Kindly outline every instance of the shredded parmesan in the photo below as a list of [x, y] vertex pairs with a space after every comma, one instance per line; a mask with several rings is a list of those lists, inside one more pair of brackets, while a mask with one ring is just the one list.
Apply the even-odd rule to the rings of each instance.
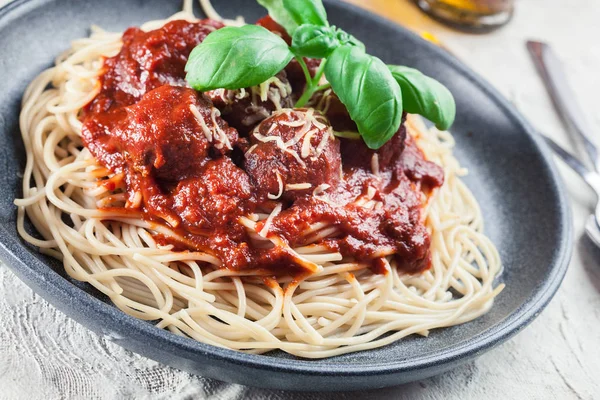
[[254, 151], [258, 145], [256, 144], [253, 145], [246, 151], [245, 156], [246, 157]]
[[297, 152], [290, 149], [286, 149], [285, 152], [293, 156], [300, 165], [304, 168], [306, 168], [306, 163], [302, 160]]
[[322, 130], [326, 128], [326, 125], [318, 120], [320, 119], [319, 117], [321, 116], [316, 116], [313, 121], [312, 121], [315, 126], [317, 129]]
[[200, 126], [207, 140], [211, 143], [215, 140], [215, 147], [222, 150], [223, 146], [231, 150], [232, 148], [230, 141], [225, 132], [220, 127], [216, 118], [221, 115], [219, 110], [213, 106], [211, 109], [211, 119], [213, 126], [212, 130], [209, 128], [199, 110], [195, 104], [191, 104], [189, 108], [192, 114]]
[[286, 184], [285, 186], [285, 191], [302, 190], [308, 189], [313, 185], [307, 182], [306, 183]]
[[335, 139], [333, 135], [333, 130], [330, 126], [327, 134], [324, 134], [319, 144], [316, 149], [316, 157], [319, 157], [324, 150], [328, 142], [328, 140], [332, 140], [333, 141]]
[[279, 148], [283, 151], [287, 150], [287, 149], [280, 136], [265, 136], [255, 131], [254, 136], [257, 140], [258, 140], [264, 143], [271, 142], [275, 142], [278, 148]]
[[290, 127], [299, 127], [303, 125], [305, 125], [306, 122], [302, 120], [296, 120], [298, 121], [293, 121], [287, 122], [289, 121], [282, 121], [278, 123], [281, 125], [282, 125]]
[[282, 102], [284, 98], [287, 98], [292, 91], [291, 84], [283, 82], [276, 76], [270, 78], [258, 85], [250, 88], [252, 95], [252, 101], [255, 105], [261, 102], [271, 101], [277, 110], [283, 109], [283, 105]]
[[239, 100], [244, 99], [244, 98], [249, 96], [249, 94], [246, 90], [245, 88], [240, 88], [235, 95], [235, 98]]
[[315, 108], [319, 110], [324, 114], [326, 114], [330, 107], [331, 100], [332, 96], [332, 89], [326, 89], [328, 90], [324, 91]]
[[[299, 116], [299, 120], [289, 121], [284, 121], [271, 124], [265, 136], [261, 134], [258, 126], [252, 133], [256, 139], [264, 143], [269, 142], [274, 142], [281, 151], [292, 155], [303, 168], [306, 168], [306, 163], [302, 160], [311, 157], [312, 161], [320, 156], [327, 145], [329, 139], [334, 140], [333, 131], [330, 127], [326, 133], [325, 133], [315, 148], [312, 143], [312, 137], [327, 126], [317, 119], [324, 118], [320, 115], [315, 115], [315, 109], [299, 110], [283, 109], [272, 114], [272, 116], [285, 115], [291, 118], [289, 113], [292, 111]], [[284, 143], [281, 137], [273, 135], [272, 134], [278, 125], [281, 125], [293, 128], [297, 128], [294, 137]], [[300, 155], [293, 147], [302, 140], [302, 145], [300, 151]]]
[[211, 118], [213, 123], [214, 131], [216, 135], [217, 142], [215, 146], [220, 149], [225, 145], [227, 149], [231, 150], [232, 148], [230, 141], [225, 132], [221, 129], [215, 117], [219, 117], [221, 114], [217, 108], [213, 107], [211, 111]]
[[370, 201], [371, 198], [372, 200], [375, 195], [377, 191], [374, 187], [370, 186], [369, 186], [367, 190], [367, 197]]
[[280, 171], [275, 171], [278, 183], [279, 189], [278, 193], [275, 195], [269, 193], [267, 197], [272, 200], [279, 199], [282, 195], [284, 191], [284, 186], [282, 178], [280, 173], [278, 172]]
[[309, 130], [310, 128], [310, 121], [300, 121], [303, 122], [302, 127], [301, 129], [297, 131], [293, 138], [289, 140], [285, 143], [286, 147], [289, 147], [294, 145], [300, 141]]
[[[311, 143], [312, 135], [313, 137], [315, 133], [318, 133], [318, 130], [314, 129], [306, 133], [304, 137], [302, 146], [301, 153], [302, 158], [306, 158], [311, 154], [312, 148]], [[328, 135], [324, 135], [325, 137]]]
[[208, 141], [211, 142], [213, 141], [213, 134], [206, 124], [198, 108], [193, 104], [190, 105], [190, 110], [202, 129], [203, 132]]
[[371, 166], [372, 172], [374, 175], [378, 175], [380, 170], [379, 167], [379, 158], [377, 153], [374, 153], [371, 160]]
[[271, 134], [275, 129], [277, 126], [277, 124], [272, 124], [269, 129], [267, 133], [267, 134]]

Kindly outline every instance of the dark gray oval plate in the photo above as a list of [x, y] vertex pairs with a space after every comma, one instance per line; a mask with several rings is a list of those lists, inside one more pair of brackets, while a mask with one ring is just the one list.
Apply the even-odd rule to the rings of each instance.
[[[90, 288], [66, 278], [59, 264], [38, 254], [35, 248], [24, 244], [16, 232], [14, 198], [20, 196], [21, 174], [25, 159], [18, 124], [21, 97], [28, 82], [51, 63], [55, 57], [69, 46], [70, 40], [88, 35], [90, 25], [97, 24], [109, 30], [119, 31], [148, 20], [165, 18], [179, 10], [180, 2], [163, 0], [110, 0], [100, 1], [42, 0], [17, 0], [0, 10], [0, 257], [26, 283], [55, 306], [90, 329], [131, 350], [169, 365], [208, 377], [255, 386], [296, 390], [351, 390], [390, 386], [440, 373], [475, 357], [512, 336], [529, 323], [544, 307], [558, 288], [570, 258], [571, 244], [570, 216], [564, 194], [546, 150], [520, 115], [486, 83], [452, 57], [399, 26], [357, 8], [334, 1], [326, 1], [331, 22], [347, 30], [362, 40], [371, 52], [387, 62], [415, 67], [443, 82], [456, 95], [458, 114], [453, 129], [457, 142], [456, 155], [470, 171], [467, 182], [482, 206], [487, 232], [499, 248], [505, 268], [502, 280], [507, 286], [489, 313], [473, 322], [432, 332], [429, 338], [412, 337], [382, 348], [320, 360], [302, 360], [279, 353], [272, 355], [248, 355], [199, 343], [170, 333], [123, 314]], [[242, 13], [251, 22], [265, 13], [253, 0], [213, 0], [218, 11], [230, 18]]]

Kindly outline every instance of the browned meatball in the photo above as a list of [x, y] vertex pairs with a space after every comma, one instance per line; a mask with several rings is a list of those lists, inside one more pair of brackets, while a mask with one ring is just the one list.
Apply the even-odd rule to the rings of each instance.
[[242, 135], [245, 136], [259, 123], [266, 118], [273, 112], [284, 108], [288, 108], [293, 105], [291, 96], [292, 90], [287, 78], [284, 70], [260, 85], [253, 87], [239, 90], [217, 89], [206, 92], [206, 94], [211, 100], [216, 108], [220, 110], [224, 119]]
[[281, 199], [292, 201], [305, 194], [310, 193], [321, 184], [334, 186], [339, 182], [341, 172], [339, 142], [334, 136], [330, 125], [323, 115], [312, 109], [283, 109], [262, 122], [252, 133], [250, 139], [252, 145], [246, 153], [245, 168], [264, 198]]
[[[343, 165], [344, 169], [355, 168], [372, 169], [373, 156], [377, 153], [377, 163], [380, 170], [394, 168], [400, 161], [400, 157], [405, 147], [405, 142], [407, 135], [406, 128], [404, 124], [406, 117], [406, 113], [403, 113], [401, 126], [393, 137], [380, 148], [376, 151], [369, 149], [362, 139], [341, 139], [341, 150]], [[311, 105], [326, 115], [335, 132], [357, 132], [358, 129], [355, 123], [351, 118], [346, 108], [342, 103], [336, 94], [329, 90], [318, 94], [311, 100]]]
[[362, 139], [341, 139], [341, 151], [344, 168], [361, 168], [371, 170], [373, 166], [373, 156], [377, 154], [377, 161], [378, 169], [382, 171], [395, 167], [399, 162], [405, 147], [405, 142], [407, 134], [405, 124], [404, 126], [405, 115], [403, 115], [401, 126], [391, 139], [376, 151], [368, 148]]
[[219, 111], [213, 107], [207, 98], [188, 88], [164, 85], [145, 94], [139, 102], [114, 112], [95, 115], [85, 119], [82, 131], [84, 142], [90, 151], [106, 165], [116, 170], [130, 169], [143, 176], [152, 176], [162, 181], [174, 182], [196, 175], [212, 154], [227, 154], [236, 144], [238, 139], [237, 132], [218, 116]]
[[217, 159], [208, 161], [201, 171], [199, 176], [181, 181], [173, 191], [173, 209], [189, 227], [197, 229], [213, 229], [217, 227], [227, 227], [232, 230], [237, 224], [239, 217], [245, 214], [252, 199], [252, 188], [248, 175], [234, 164], [228, 157], [222, 157]]
[[144, 94], [165, 84], [180, 86], [186, 86], [184, 67], [193, 48], [203, 41], [206, 36], [215, 30], [224, 26], [221, 22], [209, 20], [202, 20], [195, 22], [190, 22], [182, 20], [174, 20], [155, 30], [145, 32], [138, 28], [130, 28], [125, 31], [122, 38], [123, 45], [119, 53], [113, 57], [108, 58], [104, 61], [103, 72], [99, 79], [102, 90], [86, 107], [86, 111], [102, 112], [122, 106], [130, 105], [140, 100]]
[[442, 186], [444, 178], [443, 169], [434, 163], [426, 160], [412, 137], [408, 135], [405, 124], [406, 112], [402, 117], [402, 123], [396, 134], [377, 151], [368, 148], [362, 139], [341, 139], [340, 143], [341, 153], [344, 170], [348, 173], [350, 169], [361, 169], [373, 172], [374, 167], [382, 171], [391, 171], [397, 174], [403, 174], [413, 182], [419, 182], [430, 187]]

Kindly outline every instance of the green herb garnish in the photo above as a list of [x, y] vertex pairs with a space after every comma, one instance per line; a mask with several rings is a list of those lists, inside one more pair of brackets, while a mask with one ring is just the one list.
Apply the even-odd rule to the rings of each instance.
[[242, 27], [226, 27], [215, 31], [208, 35], [202, 43], [195, 47], [191, 53], [185, 68], [187, 81], [195, 90], [204, 91], [220, 88], [231, 89], [238, 89], [258, 85], [280, 72], [291, 60], [294, 56], [283, 39], [262, 27], [254, 25], [246, 25]]
[[400, 86], [404, 103], [403, 107], [406, 112], [421, 115], [435, 123], [437, 128], [441, 130], [446, 130], [451, 126], [454, 121], [455, 113], [455, 104], [453, 96], [447, 88], [436, 80], [426, 76], [419, 71], [415, 69], [404, 66], [388, 65], [393, 76]]
[[[258, 85], [280, 72], [295, 57], [306, 75], [307, 84], [304, 92], [296, 103], [296, 107], [305, 106], [315, 93], [330, 87], [346, 107], [350, 116], [357, 125], [360, 134], [369, 148], [378, 149], [394, 135], [400, 127], [402, 111], [423, 115], [444, 130], [449, 128], [455, 118], [455, 104], [452, 95], [442, 84], [414, 69], [402, 66], [386, 65], [378, 58], [366, 53], [364, 44], [343, 30], [329, 25], [325, 9], [321, 0], [258, 0], [268, 11], [273, 20], [283, 26], [293, 39], [290, 47], [278, 35], [258, 26], [226, 27], [211, 33], [192, 52], [186, 65], [186, 80], [195, 90], [204, 91], [220, 88], [237, 89]], [[302, 57], [323, 59], [320, 68], [312, 78]], [[329, 83], [318, 85], [324, 73]]]
[[350, 116], [356, 123], [361, 136], [369, 148], [377, 149], [387, 142], [398, 130], [401, 123], [402, 111], [402, 99], [401, 90], [387, 66], [379, 59], [369, 55], [357, 47], [339, 46], [326, 61], [325, 74], [330, 82], [332, 88], [346, 107]]

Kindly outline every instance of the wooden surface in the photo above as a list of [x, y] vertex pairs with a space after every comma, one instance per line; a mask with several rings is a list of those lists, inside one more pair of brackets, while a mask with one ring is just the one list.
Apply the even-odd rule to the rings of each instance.
[[[127, 397], [177, 399], [202, 398], [232, 399], [245, 397], [279, 399], [357, 398], [358, 393], [318, 394], [297, 394], [249, 388], [196, 377], [158, 364], [131, 353], [95, 335], [57, 311], [23, 284], [4, 266], [0, 266], [0, 399], [119, 398]], [[561, 166], [572, 199], [575, 233], [573, 260], [561, 288], [546, 310], [527, 328], [511, 340], [470, 363], [440, 376], [394, 388], [360, 393], [363, 398], [434, 399], [494, 399], [498, 398], [539, 399], [600, 399], [600, 252], [582, 235], [584, 221], [596, 198], [575, 175]], [[573, 147], [555, 114], [525, 50], [524, 39], [535, 38], [550, 42], [567, 64], [570, 80], [596, 131], [600, 133], [600, 115], [596, 112], [600, 87], [600, 0], [518, 0], [516, 17], [507, 27], [488, 35], [468, 35], [447, 29], [424, 15], [408, 0], [349, 0], [420, 32], [427, 31], [434, 34], [459, 58], [492, 83], [522, 111], [532, 124], [567, 147]]]

